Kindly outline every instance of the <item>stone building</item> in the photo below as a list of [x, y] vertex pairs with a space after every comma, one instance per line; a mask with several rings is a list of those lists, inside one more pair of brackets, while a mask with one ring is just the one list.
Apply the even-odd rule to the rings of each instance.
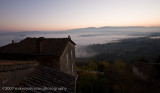
[[135, 75], [141, 78], [146, 81], [152, 81], [159, 82], [160, 84], [159, 80], [160, 82], [160, 63], [151, 63], [137, 62], [138, 63], [134, 63], [132, 69]]
[[[69, 93], [75, 93], [76, 83], [76, 77], [75, 50], [75, 46], [76, 44], [72, 41], [70, 36], [67, 37], [69, 38], [46, 38], [42, 37], [36, 38], [31, 38], [27, 37], [27, 38], [17, 43], [16, 44], [13, 40], [12, 43], [2, 47], [0, 47], [0, 74], [1, 82], [4, 82], [4, 84], [1, 84], [0, 87], [3, 87], [3, 85], [8, 86], [15, 87], [13, 86], [28, 87], [45, 87], [43, 86], [50, 87], [64, 87], [69, 90], [61, 91], [43, 90], [39, 90], [29, 91], [32, 92], [36, 92], [34, 93], [40, 92], [49, 93], [47, 92], [56, 93], [64, 93], [62, 92]], [[9, 84], [11, 83], [6, 81], [11, 81], [11, 78], [14, 74], [15, 78], [13, 76], [12, 80], [17, 80], [16, 78], [20, 77], [20, 73], [17, 77], [17, 70], [21, 70], [22, 74], [23, 72], [23, 76], [20, 80], [13, 83], [15, 84]], [[24, 74], [22, 69], [27, 69], [31, 68], [33, 69], [27, 70], [25, 70]], [[12, 71], [12, 75], [11, 76], [9, 72], [7, 71]], [[7, 78], [3, 78], [6, 74], [8, 76]], [[2, 63], [5, 64], [10, 64], [8, 65], [2, 65]], [[18, 62], [19, 66], [16, 65]], [[9, 69], [12, 67], [14, 69]], [[10, 70], [6, 70], [6, 68], [8, 69]], [[30, 64], [29, 66], [27, 65]]]

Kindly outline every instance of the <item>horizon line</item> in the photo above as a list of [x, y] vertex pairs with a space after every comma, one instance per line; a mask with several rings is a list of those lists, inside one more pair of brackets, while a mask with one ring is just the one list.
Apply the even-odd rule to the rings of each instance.
[[64, 30], [18, 30], [20, 31], [16, 30], [18, 31], [14, 30], [10, 31], [12, 30], [0, 30], [0, 32], [52, 32], [65, 31], [77, 30], [91, 28], [96, 28], [96, 29], [100, 28], [104, 28], [107, 27], [105, 28], [109, 27], [107, 28], [112, 27], [116, 27], [114, 28], [119, 27], [142, 27], [146, 28], [155, 27], [160, 27], [160, 26], [102, 26], [98, 27], [90, 26], [89, 27], [77, 28], [68, 29]]

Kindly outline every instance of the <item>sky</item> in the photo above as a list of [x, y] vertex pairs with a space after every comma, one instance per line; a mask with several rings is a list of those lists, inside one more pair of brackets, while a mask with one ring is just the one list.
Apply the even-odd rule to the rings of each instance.
[[56, 31], [72, 29], [79, 28], [92, 27], [113, 26], [160, 26], [160, 0], [0, 0], [0, 30], [1, 32], [6, 31]]

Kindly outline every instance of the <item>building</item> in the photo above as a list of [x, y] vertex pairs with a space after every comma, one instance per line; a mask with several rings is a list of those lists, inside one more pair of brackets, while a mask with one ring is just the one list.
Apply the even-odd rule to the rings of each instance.
[[[37, 87], [41, 88], [48, 87], [64, 87], [69, 90], [61, 91], [55, 91], [46, 89], [46, 92], [43, 88], [43, 90], [39, 90], [31, 91], [36, 93], [39, 92], [49, 93], [47, 92], [55, 93], [74, 93], [76, 89], [74, 88], [76, 88], [75, 83], [76, 85], [76, 74], [75, 53], [75, 46], [76, 44], [72, 41], [70, 36], [67, 37], [69, 38], [46, 38], [42, 37], [36, 38], [31, 38], [27, 37], [27, 38], [17, 43], [16, 44], [13, 40], [12, 43], [2, 47], [0, 47], [0, 72], [1, 82], [3, 82], [0, 87], [6, 86], [10, 86], [12, 87], [17, 86], [22, 87]], [[18, 77], [16, 73], [21, 73]], [[11, 80], [16, 80], [16, 82], [12, 82]], [[3, 78], [6, 74], [7, 78]], [[23, 72], [23, 76], [19, 76], [22, 74]], [[12, 76], [14, 75], [15, 77]], [[14, 78], [9, 78], [12, 77]]]
[[148, 63], [142, 62], [138, 62], [133, 64], [133, 68], [132, 69], [135, 75], [143, 79], [143, 80], [148, 81], [159, 82], [160, 80], [160, 63]]

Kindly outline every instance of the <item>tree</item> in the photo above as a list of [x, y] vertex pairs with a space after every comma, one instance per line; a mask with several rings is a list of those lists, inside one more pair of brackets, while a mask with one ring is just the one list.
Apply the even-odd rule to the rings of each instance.
[[95, 62], [89, 61], [88, 64], [88, 70], [92, 71], [97, 70], [97, 64]]
[[101, 72], [106, 72], [107, 69], [108, 71], [110, 64], [110, 63], [106, 61], [102, 61], [98, 63], [98, 70]]
[[85, 72], [84, 72], [79, 75], [78, 86], [78, 93], [108, 93], [108, 83], [107, 79], [99, 77], [98, 75], [88, 71], [87, 71]]
[[132, 83], [131, 74], [128, 73], [131, 73], [129, 68], [127, 66], [129, 65], [125, 65], [127, 64], [121, 61], [115, 61], [115, 62], [109, 65], [107, 72], [105, 72], [105, 74], [109, 81], [109, 92], [115, 92], [117, 93], [118, 90], [118, 93], [126, 93], [131, 91], [129, 90], [131, 87]]

